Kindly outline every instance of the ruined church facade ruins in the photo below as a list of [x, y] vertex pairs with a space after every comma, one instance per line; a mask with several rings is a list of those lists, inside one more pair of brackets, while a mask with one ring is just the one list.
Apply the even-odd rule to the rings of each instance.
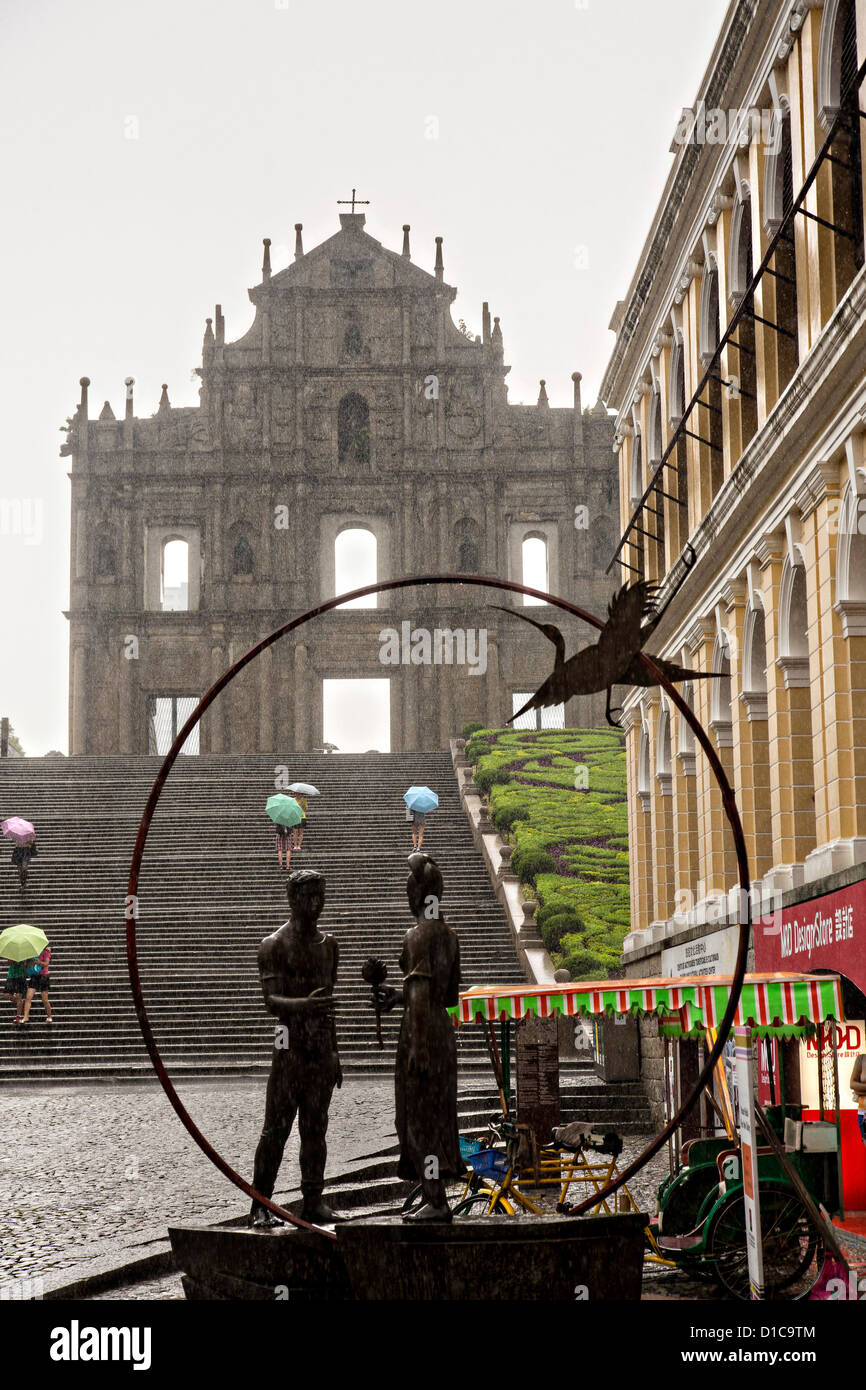
[[[550, 408], [542, 381], [537, 405], [508, 403], [502, 332], [484, 304], [481, 336], [455, 326], [449, 309], [457, 291], [444, 280], [442, 239], [437, 237], [433, 274], [413, 263], [406, 226], [401, 253], [388, 250], [365, 230], [365, 216], [352, 207], [333, 236], [305, 254], [298, 224], [294, 263], [274, 273], [266, 240], [261, 282], [249, 291], [255, 319], [243, 337], [228, 342], [219, 305], [204, 334], [199, 407], [173, 408], [165, 387], [155, 415], [137, 418], [131, 377], [121, 419], [107, 403], [90, 419], [87, 377], [62, 452], [71, 463], [70, 753], [88, 755], [163, 753], [197, 700], [246, 648], [274, 628], [348, 587], [340, 582], [347, 544], [366, 567], [357, 584], [418, 573], [472, 573], [530, 582], [602, 614], [617, 581], [604, 573], [616, 541], [616, 482], [612, 423], [603, 407], [581, 409], [579, 373], [573, 376], [574, 407]], [[520, 597], [455, 584], [389, 592], [318, 618], [266, 650], [215, 702], [185, 751], [223, 753], [315, 749], [323, 744], [323, 691], [327, 680], [386, 680], [392, 751], [440, 749], [470, 721], [500, 726], [552, 668], [553, 648], [544, 637], [490, 605], [523, 606]], [[575, 699], [545, 720], [584, 727], [603, 720], [604, 696]], [[546, 606], [532, 606], [527, 615], [562, 626], [569, 651], [593, 639], [587, 627]]]

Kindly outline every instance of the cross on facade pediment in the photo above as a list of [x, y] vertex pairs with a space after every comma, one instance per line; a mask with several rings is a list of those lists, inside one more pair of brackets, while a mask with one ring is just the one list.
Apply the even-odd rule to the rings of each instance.
[[351, 205], [351, 212], [355, 213], [356, 203], [358, 206], [365, 205], [369, 205], [370, 200], [363, 200], [356, 197], [356, 190], [353, 186], [352, 192], [352, 196], [350, 200], [338, 200], [338, 205]]

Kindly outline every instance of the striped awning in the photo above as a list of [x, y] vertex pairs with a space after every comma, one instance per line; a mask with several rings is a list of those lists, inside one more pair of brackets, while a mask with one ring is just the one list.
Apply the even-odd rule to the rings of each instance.
[[[658, 978], [527, 986], [516, 990], [510, 987], [478, 986], [461, 993], [458, 1006], [452, 1010], [456, 1023], [518, 1019], [531, 1015], [538, 1017], [589, 1015], [655, 1014], [668, 1027], [675, 1024], [681, 1033], [690, 1033], [697, 1028], [719, 1026], [730, 996], [731, 976], [699, 976], [684, 978]], [[839, 977], [791, 974], [754, 974], [746, 976], [735, 1016], [735, 1025], [792, 1026], [828, 1020], [844, 1021]]]

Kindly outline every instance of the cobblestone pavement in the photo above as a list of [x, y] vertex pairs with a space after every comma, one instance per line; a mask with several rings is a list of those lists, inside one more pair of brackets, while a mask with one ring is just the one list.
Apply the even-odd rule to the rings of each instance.
[[[92, 1258], [117, 1255], [118, 1262], [142, 1253], [153, 1240], [165, 1239], [165, 1227], [176, 1220], [240, 1215], [247, 1203], [242, 1193], [223, 1177], [188, 1136], [157, 1083], [4, 1087], [0, 1112], [0, 1290], [3, 1281], [45, 1279]], [[265, 1079], [178, 1082], [177, 1091], [205, 1136], [242, 1176], [251, 1177], [252, 1161], [263, 1118]], [[338, 1173], [356, 1157], [394, 1141], [393, 1080], [349, 1077], [333, 1098], [330, 1112], [328, 1173]], [[299, 1185], [298, 1140], [294, 1132], [287, 1147], [277, 1196]]]
[[[229, 1218], [245, 1211], [246, 1199], [209, 1162], [185, 1132], [156, 1083], [5, 1087], [0, 1119], [0, 1293], [28, 1287], [26, 1281], [47, 1280], [91, 1259], [126, 1260], [145, 1253], [173, 1221]], [[178, 1092], [204, 1134], [242, 1175], [249, 1175], [264, 1105], [264, 1079], [179, 1082]], [[349, 1077], [331, 1101], [328, 1174], [343, 1172], [354, 1160], [394, 1142], [392, 1080]], [[644, 1299], [716, 1301], [726, 1297], [714, 1282], [652, 1265], [645, 1267]], [[179, 1275], [173, 1273], [95, 1295], [97, 1299], [173, 1300], [183, 1298]], [[628, 1185], [637, 1207], [654, 1212], [656, 1189], [669, 1170], [665, 1148]], [[297, 1135], [288, 1144], [277, 1197], [295, 1188], [299, 1180]], [[645, 1135], [627, 1138], [619, 1166], [631, 1161], [649, 1141]]]

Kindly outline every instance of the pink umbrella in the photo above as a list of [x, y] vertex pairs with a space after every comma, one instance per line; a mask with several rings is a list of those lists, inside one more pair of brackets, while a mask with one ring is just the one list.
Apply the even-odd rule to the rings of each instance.
[[0, 824], [0, 828], [4, 837], [8, 837], [15, 843], [19, 845], [25, 845], [32, 842], [35, 838], [36, 834], [34, 826], [28, 821], [20, 817], [9, 817]]

